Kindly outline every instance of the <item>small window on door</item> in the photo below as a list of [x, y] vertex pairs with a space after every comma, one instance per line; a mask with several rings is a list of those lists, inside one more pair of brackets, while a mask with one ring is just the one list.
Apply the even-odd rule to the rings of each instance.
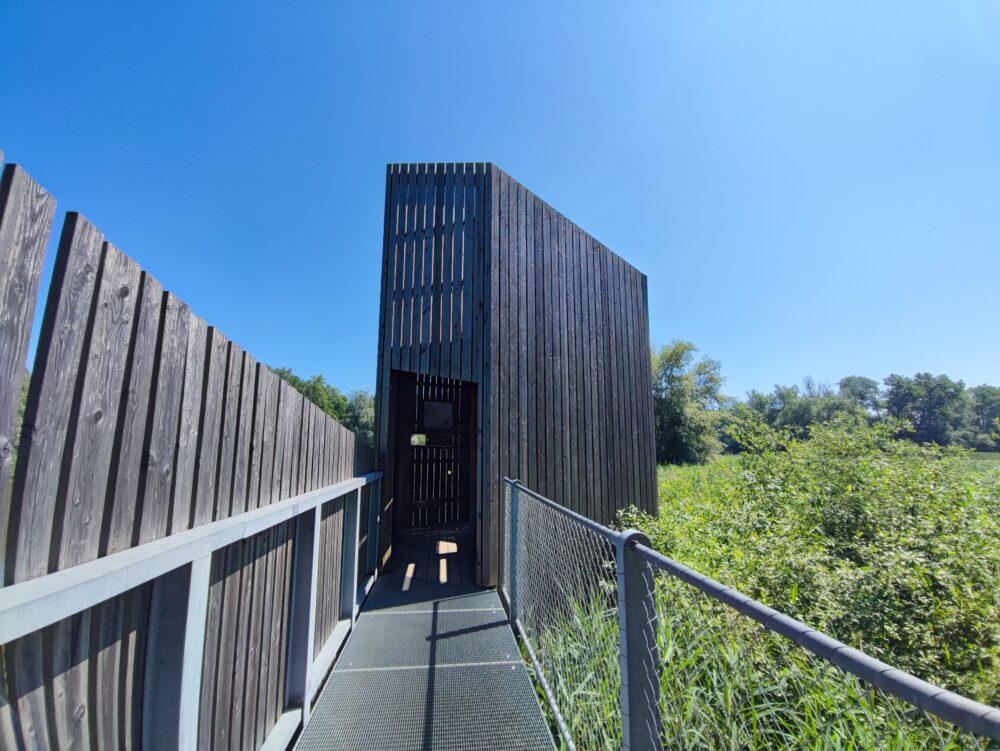
[[427, 435], [421, 433], [419, 434], [412, 434], [410, 440], [410, 446], [427, 446]]

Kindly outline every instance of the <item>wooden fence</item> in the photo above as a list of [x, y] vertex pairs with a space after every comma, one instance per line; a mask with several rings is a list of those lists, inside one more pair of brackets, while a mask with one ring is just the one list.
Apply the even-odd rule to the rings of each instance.
[[80, 214], [67, 214], [56, 254], [10, 487], [15, 421], [42, 265], [55, 208], [55, 201], [17, 165], [6, 165], [0, 185], [0, 518], [5, 588], [0, 591], [0, 641], [4, 641], [0, 748], [119, 748], [146, 747], [258, 748], [279, 729], [289, 738], [353, 620], [359, 586], [374, 573], [377, 547], [368, 545], [369, 530], [378, 535], [377, 504], [369, 503], [374, 452], [205, 321], [111, 243]]

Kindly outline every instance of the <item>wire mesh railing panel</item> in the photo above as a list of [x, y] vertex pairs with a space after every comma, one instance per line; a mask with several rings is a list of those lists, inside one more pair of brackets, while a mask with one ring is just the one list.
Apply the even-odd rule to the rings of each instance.
[[989, 747], [987, 740], [965, 732], [861, 680], [711, 596], [650, 563], [646, 563], [653, 578], [652, 600], [658, 657], [656, 667], [664, 749], [715, 748], [762, 749], [976, 749]]
[[516, 498], [506, 497], [505, 534], [516, 523], [516, 533], [506, 536], [504, 592], [515, 615], [522, 638], [526, 640], [548, 685], [551, 699], [558, 706], [568, 733], [578, 749], [618, 748], [621, 732], [620, 683], [616, 553], [614, 539], [583, 525], [524, 490], [514, 491]]
[[514, 481], [505, 481], [501, 587], [551, 708], [553, 723], [575, 749], [659, 749], [721, 748], [730, 749], [1000, 749], [1000, 710], [941, 689], [843, 644], [655, 552], [641, 532], [614, 532], [535, 494]]

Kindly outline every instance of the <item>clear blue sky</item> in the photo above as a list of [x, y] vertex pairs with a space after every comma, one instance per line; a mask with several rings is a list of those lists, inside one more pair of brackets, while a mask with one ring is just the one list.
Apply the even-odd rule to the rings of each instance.
[[492, 160], [648, 274], [653, 342], [687, 338], [723, 363], [729, 394], [800, 381], [806, 374], [830, 383], [851, 372], [876, 377], [927, 370], [977, 382], [1000, 383], [1000, 6], [996, 2], [804, 3], [513, 3], [291, 3], [0, 2], [0, 146], [59, 198], [59, 211], [79, 210], [193, 308], [265, 362], [325, 376], [343, 389], [373, 388], [385, 162]]

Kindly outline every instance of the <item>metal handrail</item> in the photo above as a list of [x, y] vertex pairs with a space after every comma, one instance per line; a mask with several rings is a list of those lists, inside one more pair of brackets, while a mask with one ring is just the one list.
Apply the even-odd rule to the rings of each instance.
[[689, 568], [642, 544], [634, 544], [634, 551], [651, 565], [695, 587], [709, 596], [751, 618], [766, 628], [789, 639], [799, 646], [889, 694], [968, 731], [1000, 740], [1000, 709], [983, 704], [930, 683], [845, 644], [801, 622]]

